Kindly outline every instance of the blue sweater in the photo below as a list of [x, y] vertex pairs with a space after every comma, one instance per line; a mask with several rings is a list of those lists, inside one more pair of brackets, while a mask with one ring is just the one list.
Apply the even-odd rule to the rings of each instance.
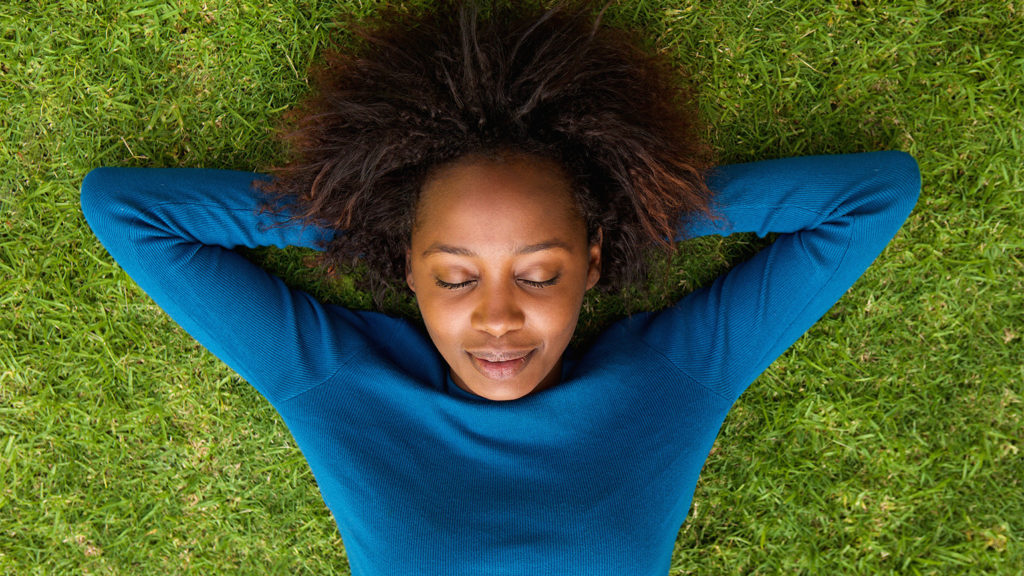
[[916, 162], [903, 152], [793, 158], [719, 167], [710, 178], [722, 219], [681, 223], [680, 238], [747, 231], [780, 234], [773, 244], [665, 311], [634, 315], [611, 326], [586, 350], [568, 351], [560, 384], [514, 401], [491, 402], [456, 387], [428, 336], [412, 322], [321, 303], [253, 264], [232, 249], [241, 246], [313, 246], [331, 233], [313, 228], [264, 226], [281, 218], [258, 213], [252, 173], [199, 169], [98, 168], [83, 181], [81, 205], [89, 224], [117, 262], [181, 326], [260, 391], [279, 412], [308, 461], [324, 499], [338, 523], [354, 575], [416, 574], [517, 575], [578, 574], [665, 575], [702, 466], [728, 411], [745, 388], [837, 301], [888, 243], [914, 206], [921, 185]]

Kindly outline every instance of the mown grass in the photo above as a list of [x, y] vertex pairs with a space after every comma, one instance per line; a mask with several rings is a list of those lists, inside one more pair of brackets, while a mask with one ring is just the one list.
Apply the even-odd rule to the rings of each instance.
[[[1024, 569], [1024, 457], [1021, 453], [1024, 380], [1024, 187], [1020, 170], [1024, 130], [1024, 3], [1004, 1], [671, 2], [624, 0], [608, 8], [611, 22], [638, 29], [693, 72], [712, 139], [723, 163], [792, 155], [897, 148], [913, 152], [922, 166], [924, 189], [917, 209], [882, 257], [831, 311], [744, 394], [728, 418], [704, 471], [674, 554], [672, 574], [779, 573], [1020, 574]], [[0, 1], [0, 432], [0, 574], [88, 574], [349, 573], [343, 546], [300, 453], [275, 413], [254, 391], [171, 322], [112, 261], [84, 223], [77, 188], [88, 169], [101, 165], [190, 166], [259, 169], [282, 159], [271, 129], [276, 119], [307, 90], [305, 71], [325, 46], [349, 41], [332, 23], [336, 16], [359, 20], [380, 2], [87, 2], [31, 3]], [[707, 238], [656, 268], [647, 294], [588, 299], [582, 330], [592, 331], [630, 310], [662, 307], [760, 246], [749, 238]], [[332, 301], [368, 308], [370, 299], [347, 283], [326, 285], [301, 268], [302, 250], [254, 252], [254, 256], [286, 278]]]

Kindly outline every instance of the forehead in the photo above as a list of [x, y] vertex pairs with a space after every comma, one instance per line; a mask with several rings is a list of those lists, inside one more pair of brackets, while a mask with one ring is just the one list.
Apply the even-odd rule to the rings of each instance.
[[531, 243], [559, 235], [569, 241], [578, 234], [585, 234], [585, 225], [574, 200], [570, 180], [561, 167], [553, 161], [521, 156], [500, 159], [469, 157], [440, 168], [429, 177], [422, 188], [416, 212], [413, 240], [434, 241], [442, 237], [445, 241], [483, 242]]

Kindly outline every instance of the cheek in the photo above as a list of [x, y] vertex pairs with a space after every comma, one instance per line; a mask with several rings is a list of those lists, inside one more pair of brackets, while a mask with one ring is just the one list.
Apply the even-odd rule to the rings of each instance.
[[417, 293], [417, 303], [426, 328], [436, 347], [443, 352], [447, 349], [457, 345], [462, 333], [469, 328], [469, 314], [448, 299], [432, 294], [433, 290], [428, 289]]
[[527, 312], [528, 320], [532, 320], [532, 324], [542, 331], [549, 341], [563, 341], [567, 343], [575, 329], [576, 322], [580, 310], [581, 300], [572, 295], [567, 295], [555, 301], [548, 302], [538, 306], [533, 310]]

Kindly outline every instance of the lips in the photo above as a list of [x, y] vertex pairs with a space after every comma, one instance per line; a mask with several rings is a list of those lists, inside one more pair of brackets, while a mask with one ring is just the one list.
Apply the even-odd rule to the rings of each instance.
[[513, 378], [521, 372], [532, 359], [535, 349], [515, 351], [467, 351], [467, 355], [472, 359], [474, 365], [481, 374], [493, 380], [505, 380]]
[[483, 360], [494, 363], [504, 362], [521, 359], [530, 354], [533, 350], [524, 350], [520, 351], [479, 351], [469, 352], [473, 357]]

